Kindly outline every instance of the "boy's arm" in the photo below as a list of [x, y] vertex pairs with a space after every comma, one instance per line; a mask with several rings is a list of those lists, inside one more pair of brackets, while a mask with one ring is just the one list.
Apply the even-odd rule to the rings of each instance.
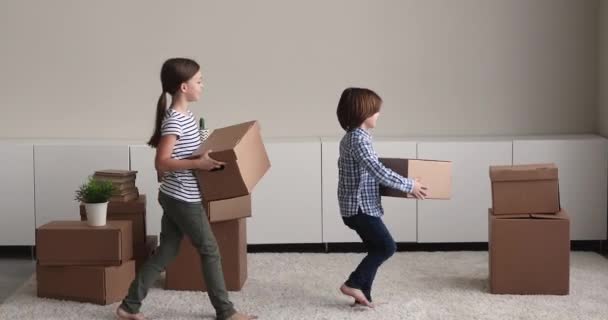
[[355, 160], [359, 163], [375, 178], [378, 183], [387, 187], [400, 190], [407, 193], [411, 193], [414, 188], [414, 180], [406, 178], [385, 167], [378, 159], [369, 140], [363, 137], [356, 137], [354, 142], [352, 145], [352, 150]]

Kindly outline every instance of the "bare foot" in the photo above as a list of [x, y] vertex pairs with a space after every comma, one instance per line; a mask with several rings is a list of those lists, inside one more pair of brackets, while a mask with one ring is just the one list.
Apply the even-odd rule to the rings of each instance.
[[248, 315], [241, 313], [237, 312], [229, 318], [227, 319], [230, 320], [251, 320], [258, 319], [258, 316]]
[[349, 287], [344, 284], [340, 287], [340, 291], [344, 294], [354, 298], [356, 302], [358, 302], [363, 305], [372, 308], [374, 307], [374, 305], [368, 301], [364, 294], [363, 294], [361, 290]]
[[126, 320], [144, 320], [144, 317], [142, 313], [132, 314], [123, 309], [119, 306], [116, 310], [116, 314], [119, 319]]

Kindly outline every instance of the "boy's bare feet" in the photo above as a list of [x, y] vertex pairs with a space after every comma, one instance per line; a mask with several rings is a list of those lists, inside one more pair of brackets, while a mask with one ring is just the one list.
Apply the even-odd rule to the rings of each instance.
[[369, 302], [361, 290], [353, 288], [347, 287], [345, 283], [340, 287], [340, 291], [344, 294], [354, 298], [356, 302], [368, 307], [373, 308], [374, 306], [373, 304]]
[[116, 310], [116, 314], [119, 319], [126, 320], [145, 320], [145, 319], [142, 313], [132, 314], [123, 309], [119, 306]]
[[227, 319], [230, 320], [251, 320], [258, 319], [258, 316], [248, 315], [241, 313], [238, 312], [236, 313]]

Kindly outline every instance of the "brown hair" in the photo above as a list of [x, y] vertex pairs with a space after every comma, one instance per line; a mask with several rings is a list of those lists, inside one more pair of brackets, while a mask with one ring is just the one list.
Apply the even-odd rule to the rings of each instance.
[[338, 104], [337, 111], [338, 120], [342, 128], [347, 132], [355, 129], [361, 126], [364, 121], [371, 116], [380, 111], [382, 100], [375, 92], [369, 89], [361, 88], [348, 88], [343, 91]]
[[166, 95], [167, 93], [173, 96], [176, 94], [182, 83], [186, 82], [194, 76], [200, 69], [199, 64], [193, 60], [185, 58], [171, 58], [164, 62], [160, 75], [162, 87], [162, 92], [158, 100], [156, 112], [155, 127], [153, 134], [147, 143], [150, 146], [155, 148], [159, 143], [161, 135], [161, 128], [165, 113], [167, 109], [167, 102]]

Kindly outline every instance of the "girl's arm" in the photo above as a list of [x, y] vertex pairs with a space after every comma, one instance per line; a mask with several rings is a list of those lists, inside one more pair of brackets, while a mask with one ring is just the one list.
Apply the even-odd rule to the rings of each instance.
[[171, 158], [173, 148], [177, 140], [177, 136], [173, 134], [162, 135], [156, 150], [155, 163], [155, 167], [158, 172], [163, 172], [194, 169], [210, 170], [221, 167], [224, 163], [210, 158], [208, 154], [211, 150], [207, 151], [205, 154], [198, 158], [192, 159], [186, 159], [180, 160]]
[[400, 190], [407, 193], [413, 193], [415, 181], [404, 177], [385, 167], [378, 159], [369, 140], [363, 137], [353, 137], [355, 139], [351, 145], [354, 158], [361, 165], [375, 178], [378, 183], [387, 187]]

